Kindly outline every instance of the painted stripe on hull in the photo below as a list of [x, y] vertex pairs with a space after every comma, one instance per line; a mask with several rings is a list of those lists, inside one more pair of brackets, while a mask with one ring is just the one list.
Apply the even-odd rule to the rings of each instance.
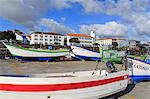
[[135, 82], [137, 82], [145, 80], [150, 80], [150, 75], [134, 75], [130, 76], [134, 81]]
[[30, 85], [20, 84], [22, 85], [16, 84], [0, 84], [0, 90], [7, 91], [25, 92], [38, 92], [53, 91], [68, 90], [74, 89], [78, 89], [92, 87], [103, 85], [119, 81], [128, 79], [128, 75], [123, 75], [125, 76], [121, 76], [107, 79], [101, 80], [92, 81], [86, 82], [73, 83], [65, 84], [58, 84], [42, 85]]
[[97, 57], [91, 57], [85, 56], [75, 55], [77, 59], [86, 59], [97, 60], [101, 60], [101, 58]]
[[14, 56], [14, 58], [16, 58], [21, 59], [27, 61], [25, 60], [30, 60], [28, 61], [33, 60], [34, 61], [35, 60], [42, 61], [46, 61], [49, 60], [47, 61], [54, 60], [57, 58], [63, 57], [64, 56], [56, 57], [26, 57], [18, 56]]
[[149, 64], [150, 66], [150, 62], [143, 60], [133, 58], [129, 57], [130, 59], [142, 62], [143, 63]]

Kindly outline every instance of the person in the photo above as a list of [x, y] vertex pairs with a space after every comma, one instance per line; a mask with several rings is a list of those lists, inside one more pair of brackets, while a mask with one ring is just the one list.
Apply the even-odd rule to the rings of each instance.
[[112, 73], [113, 72], [117, 72], [117, 69], [112, 62], [108, 61], [106, 63], [107, 69], [108, 67], [108, 72]]
[[124, 58], [122, 59], [122, 63], [123, 63], [122, 67], [126, 67], [125, 68], [126, 71], [128, 66], [127, 65], [127, 53], [126, 53]]

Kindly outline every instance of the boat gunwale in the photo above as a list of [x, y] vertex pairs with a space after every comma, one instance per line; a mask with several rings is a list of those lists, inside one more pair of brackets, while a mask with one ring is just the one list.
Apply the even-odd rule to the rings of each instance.
[[[7, 46], [9, 46], [14, 47], [20, 49], [34, 52], [38, 52], [51, 53], [67, 53], [68, 52], [69, 54], [69, 50], [65, 49], [57, 50], [45, 50], [33, 49], [25, 48], [18, 46], [5, 44], [7, 48]], [[9, 49], [9, 48], [8, 47], [8, 49]]]

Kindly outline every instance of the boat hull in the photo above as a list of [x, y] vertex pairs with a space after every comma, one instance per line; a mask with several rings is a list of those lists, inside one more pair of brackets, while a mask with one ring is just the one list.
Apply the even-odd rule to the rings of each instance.
[[5, 45], [13, 56], [16, 58], [25, 59], [30, 59], [37, 60], [35, 59], [40, 60], [51, 60], [53, 58], [57, 57], [61, 57], [65, 56], [69, 54], [69, 51], [65, 50], [67, 51], [47, 51], [49, 50], [43, 51], [35, 49], [31, 49], [18, 47], [5, 44]]
[[[0, 99], [96, 99], [111, 95], [115, 93], [119, 92], [123, 90], [127, 87], [128, 82], [128, 78], [129, 72], [127, 71], [120, 71], [122, 72], [118, 72], [110, 74], [98, 76], [99, 75], [91, 75], [92, 72], [90, 72], [90, 77], [89, 75], [87, 76], [83, 75], [80, 77], [64, 77], [62, 80], [62, 77], [58, 78], [52, 77], [53, 78], [34, 77], [36, 78], [28, 77], [7, 77], [1, 76], [0, 78], [3, 80], [0, 80]], [[80, 75], [83, 73], [79, 73]]]
[[71, 46], [72, 52], [70, 54], [71, 56], [80, 60], [101, 60], [101, 56], [100, 53], [95, 52], [79, 47], [75, 46]]
[[130, 67], [129, 68], [131, 72], [130, 71], [130, 75], [134, 82], [137, 83], [144, 80], [150, 80], [150, 64], [141, 60], [128, 58], [128, 62], [132, 62], [132, 66]]

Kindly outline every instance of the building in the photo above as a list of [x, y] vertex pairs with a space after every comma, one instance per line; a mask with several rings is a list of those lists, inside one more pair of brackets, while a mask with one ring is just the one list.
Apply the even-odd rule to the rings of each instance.
[[64, 43], [64, 38], [65, 36], [58, 33], [48, 32], [33, 32], [35, 33], [31, 33], [30, 37], [31, 35], [31, 39], [30, 44], [35, 44], [50, 45], [62, 45], [63, 47]]
[[118, 45], [118, 47], [128, 47], [129, 45], [129, 40], [125, 38], [113, 38], [112, 40], [113, 44], [115, 41]]
[[127, 47], [129, 44], [128, 39], [122, 38], [100, 38], [96, 40], [96, 44], [97, 43], [101, 46], [111, 46], [115, 43], [118, 43], [116, 44], [120, 47], [124, 47], [122, 46]]
[[89, 47], [93, 46], [94, 38], [92, 36], [85, 34], [81, 34], [69, 33], [71, 34], [67, 34], [66, 38], [67, 36], [67, 44], [68, 46], [72, 44], [68, 41], [73, 38], [78, 38], [78, 39], [80, 42], [79, 46], [80, 45], [81, 46], [85, 46]]
[[111, 46], [113, 41], [112, 42], [112, 38], [98, 38], [100, 39], [96, 39], [96, 43], [97, 43], [101, 46]]
[[136, 48], [139, 44], [140, 46], [140, 41], [134, 40], [129, 40], [129, 47], [132, 48]]
[[150, 46], [150, 42], [145, 43]]

